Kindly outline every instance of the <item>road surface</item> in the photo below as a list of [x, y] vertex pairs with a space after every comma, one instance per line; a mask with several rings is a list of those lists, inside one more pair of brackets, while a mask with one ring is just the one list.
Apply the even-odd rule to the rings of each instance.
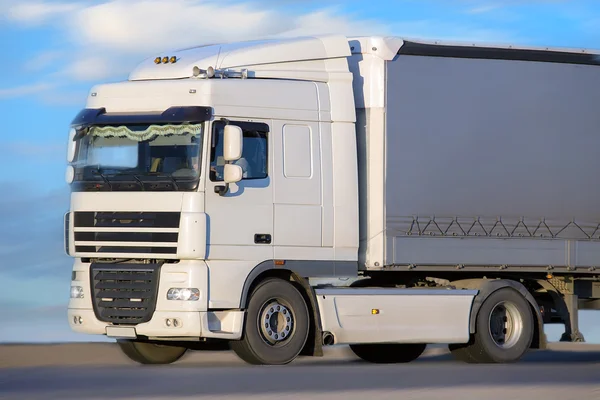
[[433, 349], [413, 363], [400, 365], [373, 365], [358, 360], [342, 348], [329, 351], [324, 358], [302, 358], [287, 366], [248, 366], [230, 352], [193, 352], [176, 364], [165, 366], [139, 366], [122, 357], [113, 344], [83, 344], [79, 345], [35, 346], [0, 346], [0, 399], [195, 399], [199, 398], [230, 399], [308, 399], [312, 400], [329, 399], [349, 400], [356, 399], [491, 399], [559, 399], [600, 400], [600, 346], [555, 344], [550, 351], [533, 352], [516, 365], [469, 365], [455, 361], [443, 350]]

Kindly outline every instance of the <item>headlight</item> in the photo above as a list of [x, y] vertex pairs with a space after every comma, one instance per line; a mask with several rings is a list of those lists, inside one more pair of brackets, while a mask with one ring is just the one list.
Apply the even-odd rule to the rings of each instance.
[[81, 286], [71, 286], [70, 295], [71, 298], [76, 298], [81, 299], [79, 298], [84, 298], [84, 294], [83, 289]]
[[72, 165], [68, 165], [66, 168], [65, 173], [65, 180], [67, 184], [71, 184], [73, 182], [75, 175], [75, 171], [73, 166]]
[[167, 295], [167, 299], [170, 300], [195, 301], [199, 300], [200, 294], [199, 289], [195, 288], [169, 288]]

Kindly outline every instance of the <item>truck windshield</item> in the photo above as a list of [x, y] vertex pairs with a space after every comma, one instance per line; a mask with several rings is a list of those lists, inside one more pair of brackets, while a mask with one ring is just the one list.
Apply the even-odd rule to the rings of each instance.
[[134, 125], [112, 126], [92, 126], [78, 139], [77, 156], [72, 164], [75, 170], [73, 190], [194, 190], [198, 184], [203, 131], [203, 123], [192, 125]]

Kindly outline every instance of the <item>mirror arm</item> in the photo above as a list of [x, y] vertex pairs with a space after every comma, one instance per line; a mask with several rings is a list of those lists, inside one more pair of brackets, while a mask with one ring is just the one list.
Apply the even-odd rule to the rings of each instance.
[[223, 184], [225, 185], [218, 185], [214, 187], [214, 192], [220, 195], [221, 196], [223, 196], [228, 192], [229, 188], [229, 184], [227, 183]]
[[73, 141], [77, 141], [85, 136], [89, 133], [90, 128], [86, 126], [82, 128], [76, 129], [77, 134], [73, 137]]

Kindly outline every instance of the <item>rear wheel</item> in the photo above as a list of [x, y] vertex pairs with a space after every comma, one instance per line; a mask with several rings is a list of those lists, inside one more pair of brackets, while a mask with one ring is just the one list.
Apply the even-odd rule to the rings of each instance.
[[169, 343], [161, 344], [151, 342], [147, 342], [128, 340], [118, 340], [117, 342], [120, 348], [125, 355], [132, 360], [141, 364], [169, 364], [178, 360], [184, 355], [188, 348], [167, 344]]
[[350, 345], [350, 349], [360, 358], [371, 363], [407, 363], [415, 360], [423, 353], [426, 348], [426, 344], [398, 343], [387, 343], [383, 344], [356, 344]]
[[459, 360], [471, 363], [506, 363], [518, 361], [530, 347], [533, 337], [534, 330], [533, 326], [534, 318], [528, 301], [518, 292], [510, 288], [503, 288], [491, 294], [483, 303], [479, 311], [476, 322], [476, 331], [469, 343], [450, 345], [449, 348], [453, 355]]
[[307, 306], [300, 292], [291, 283], [278, 278], [269, 278], [258, 285], [251, 294], [245, 320], [243, 336], [241, 340], [230, 342], [231, 349], [243, 360], [251, 364], [266, 364], [277, 365], [286, 364], [294, 360], [301, 352], [307, 340], [309, 333], [309, 314]]

